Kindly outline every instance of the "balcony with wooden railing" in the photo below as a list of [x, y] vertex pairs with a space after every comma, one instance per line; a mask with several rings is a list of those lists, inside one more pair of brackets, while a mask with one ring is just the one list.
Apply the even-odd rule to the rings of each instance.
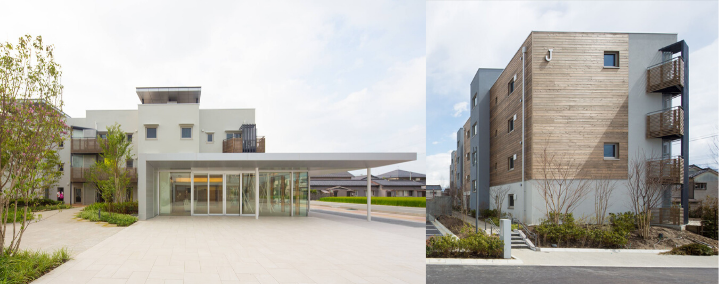
[[677, 57], [670, 60], [652, 66], [647, 69], [647, 92], [652, 93], [656, 92], [661, 93], [680, 93], [684, 86], [684, 61], [681, 57]]
[[[223, 147], [222, 149], [223, 153], [235, 153], [252, 152], [250, 151], [244, 151], [243, 148], [242, 138], [232, 138], [223, 140]], [[258, 136], [256, 141], [255, 148], [254, 152], [259, 153], [265, 153], [265, 136]]]
[[77, 154], [86, 153], [90, 154], [95, 153], [100, 153], [102, 150], [100, 144], [105, 140], [94, 138], [71, 138], [71, 153], [79, 153]]
[[667, 185], [674, 184], [683, 184], [684, 172], [684, 161], [682, 157], [678, 156], [673, 158], [652, 160], [647, 162], [647, 178], [652, 180], [656, 179], [663, 184]]
[[678, 139], [682, 137], [684, 133], [684, 112], [681, 106], [677, 106], [675, 107], [654, 112], [647, 114], [646, 119], [646, 138], [661, 138]]
[[[72, 167], [71, 170], [71, 182], [90, 182], [90, 168], [86, 168]], [[137, 177], [137, 168], [124, 168], [128, 173], [131, 182], [137, 182], [138, 178]], [[106, 176], [100, 176], [100, 178], [106, 178]]]

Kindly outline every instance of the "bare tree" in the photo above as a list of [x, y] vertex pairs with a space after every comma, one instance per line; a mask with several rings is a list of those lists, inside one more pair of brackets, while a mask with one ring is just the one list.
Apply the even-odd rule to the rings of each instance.
[[610, 199], [613, 192], [616, 188], [617, 180], [610, 180], [607, 175], [602, 174], [598, 178], [594, 184], [595, 202], [595, 206], [596, 222], [600, 225], [604, 224]]
[[498, 217], [501, 218], [502, 216], [502, 208], [504, 201], [508, 194], [511, 188], [508, 186], [504, 185], [502, 186], [494, 187], [490, 189], [490, 196], [492, 200], [494, 206], [497, 211]]
[[538, 156], [539, 167], [537, 169], [535, 183], [541, 196], [545, 202], [545, 208], [547, 213], [547, 217], [554, 223], [559, 223], [561, 215], [571, 213], [585, 198], [591, 190], [588, 180], [576, 178], [582, 176], [583, 172], [580, 164], [573, 159], [568, 157], [574, 157], [571, 153], [558, 157], [556, 153], [549, 150], [547, 146], [548, 142]]
[[712, 161], [713, 161], [715, 167], [719, 166], [719, 134], [714, 136], [713, 136], [710, 142], [709, 141], [709, 146], [712, 157]]
[[652, 217], [652, 209], [658, 208], [661, 203], [664, 191], [666, 188], [664, 185], [665, 179], [669, 177], [669, 167], [668, 160], [654, 160], [650, 159], [643, 153], [629, 163], [628, 180], [628, 187], [631, 204], [633, 211], [636, 215], [638, 228], [641, 236], [645, 239], [649, 234], [649, 230]]

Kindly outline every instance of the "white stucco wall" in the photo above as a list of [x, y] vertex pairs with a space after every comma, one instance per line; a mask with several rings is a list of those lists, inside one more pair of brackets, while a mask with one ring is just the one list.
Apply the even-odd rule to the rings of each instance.
[[[199, 104], [146, 104], [142, 105], [138, 105], [138, 145], [141, 153], [198, 153], [201, 138], [200, 133]], [[181, 124], [192, 124], [192, 139], [181, 139]], [[148, 124], [157, 125], [157, 139], [147, 139], [145, 129]]]
[[[255, 124], [255, 109], [199, 109], [200, 126], [199, 153], [222, 153], [222, 142], [226, 137], [226, 130], [239, 131], [242, 124]], [[214, 132], [214, 143], [207, 143], [207, 132]]]

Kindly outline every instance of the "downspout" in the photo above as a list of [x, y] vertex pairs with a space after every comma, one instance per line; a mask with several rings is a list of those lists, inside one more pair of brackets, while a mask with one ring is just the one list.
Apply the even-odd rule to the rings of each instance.
[[525, 120], [525, 64], [526, 48], [524, 45], [522, 48], [522, 100], [521, 98], [522, 106], [522, 138], [521, 142], [522, 152], [522, 175], [521, 186], [524, 192], [524, 203], [523, 214], [525, 223], [531, 223], [527, 221], [528, 213], [527, 215], [528, 201], [528, 193], [525, 184]]

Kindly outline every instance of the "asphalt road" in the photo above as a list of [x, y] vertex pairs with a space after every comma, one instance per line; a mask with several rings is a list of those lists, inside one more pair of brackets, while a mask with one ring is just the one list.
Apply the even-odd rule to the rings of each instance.
[[718, 283], [718, 268], [668, 268], [604, 267], [528, 266], [471, 266], [449, 265], [427, 265], [426, 269], [427, 277], [427, 283], [603, 283], [710, 283], [714, 284]]

